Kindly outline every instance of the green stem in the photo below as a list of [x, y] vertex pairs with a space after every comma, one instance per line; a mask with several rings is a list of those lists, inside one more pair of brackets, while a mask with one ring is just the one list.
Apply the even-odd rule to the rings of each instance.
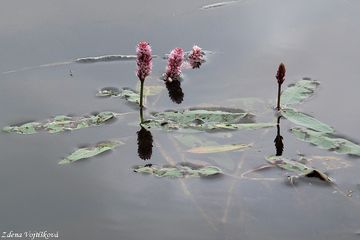
[[140, 120], [142, 124], [144, 122], [143, 115], [143, 94], [144, 80], [140, 80], [141, 84], [140, 89]]
[[278, 83], [278, 90], [277, 105], [277, 109], [279, 112], [281, 108], [280, 107], [280, 101], [281, 89], [281, 85], [282, 84]]
[[144, 80], [140, 80], [141, 84], [140, 91], [140, 108], [143, 108], [143, 94]]

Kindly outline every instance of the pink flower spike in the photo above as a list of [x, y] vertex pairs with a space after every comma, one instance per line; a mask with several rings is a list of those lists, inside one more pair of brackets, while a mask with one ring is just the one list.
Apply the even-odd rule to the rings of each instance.
[[202, 50], [201, 48], [195, 45], [194, 45], [190, 53], [188, 58], [189, 60], [189, 62], [192, 68], [200, 68], [201, 64], [204, 62]]
[[146, 77], [150, 75], [152, 68], [152, 51], [150, 46], [149, 43], [142, 41], [144, 42], [139, 42], [136, 49], [137, 57], [137, 75], [140, 81], [144, 81]]
[[165, 80], [167, 80], [170, 78], [173, 80], [179, 79], [181, 72], [181, 66], [183, 62], [184, 58], [184, 52], [182, 48], [176, 48], [170, 52], [168, 59], [168, 62], [165, 75]]

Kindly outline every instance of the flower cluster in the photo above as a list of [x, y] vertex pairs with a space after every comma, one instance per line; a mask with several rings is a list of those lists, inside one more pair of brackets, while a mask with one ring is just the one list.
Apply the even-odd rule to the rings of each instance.
[[173, 80], [177, 80], [180, 78], [181, 70], [181, 66], [183, 62], [184, 58], [184, 52], [182, 48], [174, 48], [176, 49], [172, 50], [168, 58], [168, 64], [166, 70], [166, 72], [164, 78], [166, 81], [170, 79]]
[[280, 85], [284, 82], [285, 78], [284, 79], [286, 71], [285, 66], [283, 63], [281, 63], [278, 68], [277, 75], [276, 73], [276, 78], [278, 82], [279, 85], [280, 83]]
[[196, 68], [200, 68], [201, 64], [204, 62], [202, 50], [201, 48], [195, 45], [194, 45], [188, 57], [188, 58], [190, 65], [193, 69]]
[[144, 81], [146, 77], [150, 75], [152, 68], [152, 53], [149, 43], [145, 42], [139, 42], [136, 49], [137, 57], [137, 75], [140, 81]]

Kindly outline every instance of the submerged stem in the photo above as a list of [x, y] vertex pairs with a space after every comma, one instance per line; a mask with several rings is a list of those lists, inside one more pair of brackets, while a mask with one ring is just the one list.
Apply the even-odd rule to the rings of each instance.
[[281, 108], [280, 107], [280, 102], [281, 88], [281, 83], [278, 83], [278, 90], [277, 105], [277, 109], [279, 112]]

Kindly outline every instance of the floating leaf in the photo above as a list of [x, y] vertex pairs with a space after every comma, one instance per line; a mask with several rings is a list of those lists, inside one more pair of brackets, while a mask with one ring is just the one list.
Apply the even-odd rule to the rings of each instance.
[[314, 177], [327, 182], [332, 182], [332, 180], [324, 173], [318, 170], [301, 163], [297, 161], [291, 160], [289, 160], [281, 156], [271, 156], [266, 158], [266, 160], [272, 164], [277, 166], [280, 168], [293, 172], [299, 176], [312, 177]]
[[120, 91], [118, 88], [112, 87], [105, 87], [98, 91], [98, 94], [97, 92], [96, 96], [101, 97], [111, 97], [111, 96], [115, 97], [119, 97], [121, 92]]
[[96, 95], [96, 96], [101, 97], [119, 97], [123, 98], [129, 102], [139, 104], [140, 100], [140, 94], [136, 91], [129, 88], [124, 88], [120, 89], [113, 87], [105, 87], [98, 91], [98, 92]]
[[3, 128], [3, 131], [8, 132], [13, 132], [21, 134], [33, 134], [37, 132], [37, 130], [41, 124], [36, 122], [31, 122], [18, 126], [8, 126]]
[[211, 153], [215, 153], [233, 151], [238, 150], [245, 150], [250, 148], [254, 145], [252, 144], [230, 144], [226, 145], [219, 145], [205, 146], [193, 148], [188, 150], [187, 152], [192, 153], [202, 154]]
[[123, 98], [129, 102], [139, 104], [140, 102], [140, 94], [137, 92], [129, 88], [123, 88], [120, 93], [120, 98], [121, 96]]
[[243, 129], [248, 130], [253, 130], [267, 128], [271, 128], [276, 126], [278, 124], [274, 123], [243, 123], [239, 124], [216, 124], [212, 126], [214, 127], [210, 129], [230, 129], [234, 130], [239, 129], [239, 130]]
[[160, 177], [180, 178], [187, 177], [207, 177], [222, 174], [222, 170], [217, 167], [213, 166], [205, 166], [197, 165], [189, 163], [180, 163], [172, 167], [171, 165], [162, 167], [150, 164], [144, 165], [139, 165], [134, 167], [134, 172], [154, 175]]
[[2, 131], [21, 134], [32, 134], [36, 133], [40, 131], [46, 131], [52, 133], [56, 133], [69, 130], [70, 131], [83, 128], [100, 125], [112, 119], [116, 116], [116, 113], [110, 112], [101, 112], [100, 114], [82, 117], [73, 117], [61, 115], [48, 120], [43, 122], [31, 122], [18, 126], [8, 126], [2, 129], [4, 130]]
[[81, 159], [85, 159], [88, 158], [93, 157], [107, 151], [111, 150], [115, 148], [121, 144], [123, 144], [122, 142], [114, 141], [110, 141], [108, 142], [103, 142], [91, 147], [81, 148], [77, 150], [64, 159], [59, 162], [60, 165], [67, 164], [77, 161]]
[[300, 103], [312, 96], [314, 93], [319, 84], [319, 82], [315, 80], [310, 80], [304, 79], [299, 81], [292, 85], [290, 85], [282, 92], [281, 96], [281, 100], [282, 104], [287, 105], [292, 105]]
[[360, 146], [346, 139], [337, 137], [332, 135], [307, 129], [301, 128], [292, 128], [290, 131], [294, 134], [297, 139], [314, 144], [320, 148], [332, 151], [343, 154], [348, 154], [360, 156]]
[[335, 132], [333, 128], [329, 126], [310, 116], [300, 112], [298, 112], [292, 109], [288, 108], [289, 109], [282, 109], [281, 112], [282, 116], [283, 116], [290, 121], [298, 125], [315, 130], [320, 132], [329, 133], [333, 133]]
[[175, 111], [170, 111], [154, 113], [152, 118], [147, 120], [143, 125], [166, 128], [169, 129], [187, 128], [191, 128], [200, 130], [223, 129], [237, 129], [236, 125], [232, 126], [232, 124], [248, 123], [253, 121], [253, 115], [245, 112], [241, 110], [234, 111], [234, 110], [231, 111], [227, 109], [187, 109], [189, 110]]
[[236, 0], [238, 1], [228, 1], [215, 3], [207, 5], [205, 5], [200, 8], [201, 10], [205, 10], [215, 8], [221, 7], [232, 4], [237, 3], [241, 0]]

